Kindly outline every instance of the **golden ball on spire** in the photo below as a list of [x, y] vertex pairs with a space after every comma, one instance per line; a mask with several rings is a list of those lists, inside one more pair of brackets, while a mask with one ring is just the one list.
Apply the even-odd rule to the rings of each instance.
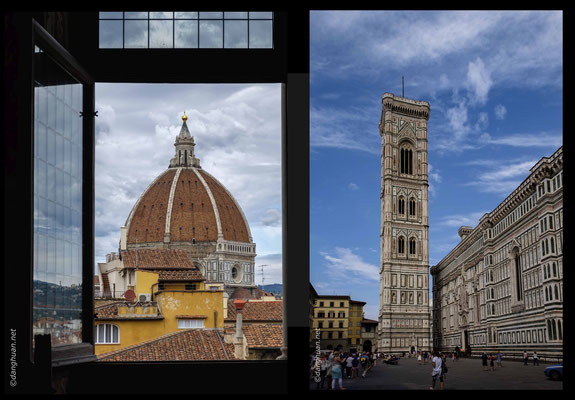
[[182, 119], [185, 123], [186, 122], [188, 118], [185, 113], [185, 112], [184, 110], [184, 116], [183, 114]]

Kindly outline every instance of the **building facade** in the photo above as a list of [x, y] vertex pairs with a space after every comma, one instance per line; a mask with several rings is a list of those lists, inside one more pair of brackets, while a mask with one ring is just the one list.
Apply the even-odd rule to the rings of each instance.
[[357, 351], [361, 350], [362, 346], [362, 322], [364, 313], [363, 308], [366, 303], [362, 301], [350, 300], [349, 317], [348, 328], [348, 347], [350, 351]]
[[429, 350], [431, 344], [429, 332], [430, 315], [429, 302], [428, 199], [427, 124], [430, 108], [428, 102], [412, 100], [385, 92], [382, 97], [382, 112], [379, 126], [382, 150], [381, 231], [380, 302], [377, 351], [392, 353], [408, 351], [413, 347], [423, 350]]
[[318, 332], [321, 350], [347, 350], [349, 344], [348, 337], [350, 297], [342, 295], [318, 295], [315, 301], [313, 327], [314, 331]]
[[563, 346], [563, 192], [562, 146], [552, 156], [542, 158], [530, 171], [530, 175], [500, 204], [491, 212], [483, 216], [475, 228], [462, 227], [458, 230], [462, 241], [439, 263], [430, 270], [433, 276], [433, 346], [439, 350], [452, 350], [457, 346], [472, 354], [500, 351], [508, 357], [521, 357], [523, 351], [537, 352], [540, 357], [552, 360], [562, 360]]

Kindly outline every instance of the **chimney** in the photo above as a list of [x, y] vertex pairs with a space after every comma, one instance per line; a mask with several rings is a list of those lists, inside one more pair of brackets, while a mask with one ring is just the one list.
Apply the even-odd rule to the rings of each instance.
[[233, 302], [236, 309], [236, 335], [234, 341], [234, 354], [236, 358], [241, 359], [246, 359], [245, 349], [244, 342], [244, 336], [242, 328], [242, 322], [243, 318], [242, 311], [246, 301], [239, 299], [237, 299]]

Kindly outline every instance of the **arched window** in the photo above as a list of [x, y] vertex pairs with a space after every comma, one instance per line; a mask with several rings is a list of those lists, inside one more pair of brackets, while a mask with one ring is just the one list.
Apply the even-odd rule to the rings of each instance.
[[543, 269], [544, 273], [544, 279], [547, 279], [547, 265], [545, 265]]
[[96, 326], [95, 344], [120, 344], [119, 337], [119, 328], [117, 325], [109, 324], [100, 324]]
[[553, 335], [553, 340], [557, 340], [557, 334], [555, 320], [552, 320], [552, 325], [551, 323]]
[[400, 173], [405, 174], [413, 174], [413, 153], [412, 149], [406, 147], [402, 147], [400, 150]]
[[557, 263], [553, 262], [553, 276], [557, 276], [557, 273], [556, 264]]
[[404, 254], [405, 252], [405, 241], [404, 237], [400, 236], [398, 240], [398, 253], [400, 254]]
[[491, 314], [494, 315], [495, 315], [495, 305], [492, 305], [492, 310]]
[[416, 214], [416, 203], [414, 198], [410, 198], [409, 203], [409, 216], [415, 216]]
[[404, 215], [405, 213], [405, 201], [404, 197], [400, 196], [398, 202], [398, 212], [400, 215]]
[[548, 288], [549, 287], [545, 287], [545, 301], [549, 301]]
[[416, 243], [415, 238], [410, 238], [409, 241], [409, 254], [414, 255], [416, 254]]
[[516, 250], [515, 259], [516, 285], [517, 295], [517, 299], [518, 301], [522, 300], [523, 296], [522, 289], [523, 291], [522, 285], [522, 281], [521, 268], [519, 252], [517, 251]]
[[562, 340], [562, 331], [561, 320], [557, 320], [557, 325], [558, 339], [561, 340]]
[[551, 252], [554, 253], [555, 251], [555, 242], [553, 236], [551, 239]]
[[559, 296], [558, 285], [555, 285], [555, 299], [558, 300], [559, 300]]
[[547, 326], [548, 336], [549, 340], [552, 340], [552, 334], [551, 321], [549, 320], [547, 320]]

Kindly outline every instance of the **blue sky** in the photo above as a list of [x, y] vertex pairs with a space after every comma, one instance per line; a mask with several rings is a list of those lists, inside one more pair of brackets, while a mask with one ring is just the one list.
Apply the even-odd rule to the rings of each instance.
[[346, 294], [368, 303], [365, 308], [367, 318], [377, 319], [379, 305], [380, 223], [380, 139], [378, 128], [383, 92], [402, 95], [402, 75], [405, 79], [405, 97], [429, 102], [431, 109], [428, 125], [430, 244], [430, 266], [436, 265], [460, 240], [456, 230], [463, 225], [475, 227], [482, 215], [493, 210], [528, 176], [530, 168], [542, 157], [549, 156], [562, 145], [563, 14], [556, 11], [363, 11], [315, 11], [310, 17], [310, 279], [319, 294]]

